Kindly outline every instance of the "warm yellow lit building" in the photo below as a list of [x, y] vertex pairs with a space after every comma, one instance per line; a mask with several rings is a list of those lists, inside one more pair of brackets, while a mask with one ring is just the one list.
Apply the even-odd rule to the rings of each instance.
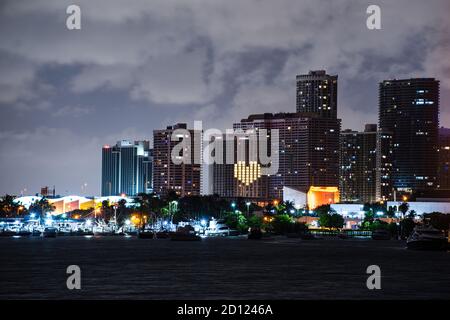
[[290, 187], [283, 187], [283, 200], [293, 202], [295, 207], [299, 209], [302, 208], [307, 208], [312, 210], [322, 205], [327, 204], [331, 204], [338, 203], [340, 199], [338, 187], [329, 186], [327, 187], [315, 186], [311, 186], [307, 192], [301, 190], [296, 188]]
[[321, 187], [311, 186], [307, 194], [307, 203], [310, 210], [312, 210], [322, 205], [337, 203], [339, 202], [339, 192], [338, 187]]

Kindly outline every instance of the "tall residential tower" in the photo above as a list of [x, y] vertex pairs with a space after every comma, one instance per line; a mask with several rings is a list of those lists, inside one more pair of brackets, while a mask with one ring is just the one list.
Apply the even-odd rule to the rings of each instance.
[[[175, 191], [179, 196], [200, 195], [201, 173], [201, 146], [202, 132], [198, 130], [187, 129], [187, 125], [184, 123], [168, 126], [166, 129], [153, 131], [153, 141], [154, 145], [153, 152], [154, 163], [153, 170], [153, 189], [157, 194], [164, 195], [171, 191]], [[184, 140], [187, 146], [180, 153], [172, 154], [173, 148]], [[178, 160], [183, 163], [177, 163]], [[180, 160], [184, 157], [184, 161]]]
[[312, 71], [305, 75], [296, 75], [296, 108], [297, 112], [305, 112], [314, 113], [324, 117], [333, 118], [337, 118], [337, 82], [338, 76], [334, 74], [334, 76], [326, 74], [326, 71], [322, 70], [318, 70]]
[[385, 80], [379, 84], [379, 126], [381, 131], [392, 133], [392, 186], [398, 193], [409, 193], [423, 189], [433, 189], [437, 188], [438, 146], [439, 106], [439, 81], [432, 78], [414, 78], [416, 79], [393, 80]]

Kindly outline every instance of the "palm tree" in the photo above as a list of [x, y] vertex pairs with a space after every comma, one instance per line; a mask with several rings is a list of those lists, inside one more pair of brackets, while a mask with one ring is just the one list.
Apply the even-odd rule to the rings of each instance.
[[287, 213], [291, 215], [292, 215], [292, 212], [296, 212], [295, 205], [294, 207], [294, 202], [292, 201], [286, 200], [288, 201], [284, 201], [284, 204], [286, 212]]
[[408, 217], [412, 219], [417, 215], [415, 210], [410, 210], [408, 216]]
[[49, 201], [44, 197], [39, 200], [37, 200], [32, 204], [30, 205], [29, 210], [30, 212], [37, 213], [39, 216], [41, 221], [43, 221], [44, 217], [45, 216], [49, 213], [55, 210], [55, 207], [49, 203]]
[[101, 213], [104, 219], [109, 218], [109, 217], [111, 213], [111, 209], [112, 209], [110, 204], [108, 200], [103, 200], [101, 206]]
[[398, 208], [401, 213], [402, 211], [402, 216], [403, 218], [408, 211], [409, 209], [409, 204], [406, 202], [402, 202], [404, 203], [400, 204]]
[[[401, 213], [402, 211], [402, 215], [401, 219], [403, 220], [406, 213], [408, 212], [409, 208], [409, 204], [407, 202], [403, 202], [398, 208]], [[403, 221], [401, 221], [400, 224], [400, 238], [403, 238]]]
[[14, 202], [15, 196], [9, 195], [7, 194], [1, 198], [0, 203], [0, 211], [2, 216], [7, 217], [14, 215], [17, 212], [18, 204]]

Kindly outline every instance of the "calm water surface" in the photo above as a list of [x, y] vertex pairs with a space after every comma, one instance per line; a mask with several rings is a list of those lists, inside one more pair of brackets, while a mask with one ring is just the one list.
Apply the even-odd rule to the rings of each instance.
[[[450, 299], [450, 252], [423, 252], [406, 250], [404, 242], [363, 240], [329, 240], [303, 241], [299, 239], [276, 238], [271, 240], [251, 241], [240, 238], [207, 239], [201, 242], [174, 242], [167, 240], [150, 240], [116, 237], [62, 237], [51, 239], [36, 238], [0, 238], [0, 299], [428, 299], [432, 298]], [[73, 264], [79, 265], [82, 273], [82, 290], [67, 290], [66, 285], [66, 267]], [[366, 286], [366, 267], [373, 264], [379, 265], [382, 272], [382, 290], [368, 290]]]

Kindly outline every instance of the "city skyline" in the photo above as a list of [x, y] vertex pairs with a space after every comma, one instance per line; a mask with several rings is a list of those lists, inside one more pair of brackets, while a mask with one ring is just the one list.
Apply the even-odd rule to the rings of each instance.
[[[297, 4], [286, 0], [281, 6], [242, 4], [241, 11], [249, 17], [246, 21], [237, 11], [239, 4], [210, 6], [203, 15], [196, 12], [195, 5], [184, 15], [178, 12], [176, 4], [157, 4], [151, 8], [137, 2], [124, 13], [112, 2], [110, 11], [97, 10], [84, 1], [80, 3], [85, 18], [82, 30], [74, 35], [64, 28], [66, 4], [56, 4], [43, 1], [40, 6], [30, 3], [20, 5], [9, 1], [2, 4], [0, 33], [4, 41], [0, 48], [1, 60], [0, 103], [1, 127], [0, 142], [3, 166], [0, 192], [19, 194], [25, 187], [27, 195], [37, 193], [42, 185], [55, 185], [58, 194], [80, 193], [82, 185], [84, 194], [100, 194], [101, 146], [124, 139], [133, 141], [151, 139], [152, 131], [174, 123], [204, 120], [207, 127], [224, 128], [251, 114], [267, 112], [294, 112], [296, 105], [295, 89], [296, 75], [322, 69], [339, 77], [337, 116], [343, 121], [342, 128], [361, 131], [365, 123], [376, 123], [378, 112], [377, 86], [381, 81], [394, 78], [433, 77], [441, 81], [441, 109], [440, 126], [449, 126], [449, 82], [447, 61], [449, 25], [445, 20], [446, 1], [435, 1], [428, 5], [430, 15], [419, 2], [380, 3], [383, 13], [383, 30], [371, 32], [365, 28], [365, 5], [347, 1], [315, 7], [308, 0]], [[219, 12], [230, 10], [237, 15], [234, 29], [227, 31], [222, 27], [230, 22]], [[403, 25], [395, 25], [396, 19], [402, 15], [402, 6], [408, 6], [408, 21]], [[98, 34], [111, 26], [112, 40], [101, 41]], [[197, 24], [213, 25], [207, 14], [218, 21], [215, 29], [206, 30]], [[180, 21], [162, 34], [159, 25], [167, 26], [168, 21]], [[294, 14], [311, 15], [305, 22], [298, 22]], [[127, 29], [121, 13], [134, 21]], [[37, 17], [32, 11], [47, 14], [49, 18]], [[154, 20], [155, 16], [167, 16], [172, 19]], [[436, 31], [422, 36], [422, 31], [430, 29]], [[323, 32], [311, 32], [323, 26]], [[248, 27], [255, 23], [257, 32]], [[337, 12], [332, 16], [327, 16], [327, 12]], [[30, 35], [40, 41], [31, 41]]]

